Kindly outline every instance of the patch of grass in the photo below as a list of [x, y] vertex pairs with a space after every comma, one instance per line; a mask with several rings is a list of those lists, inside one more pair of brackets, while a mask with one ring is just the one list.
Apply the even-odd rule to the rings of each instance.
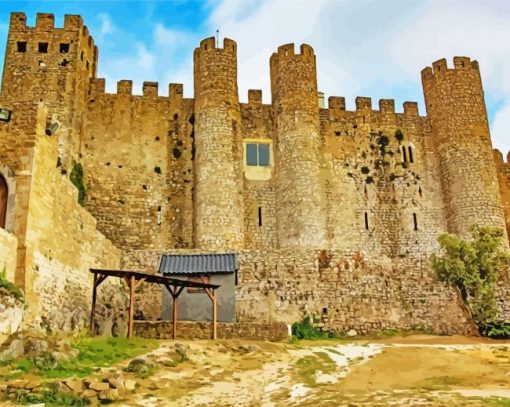
[[[12, 372], [30, 373], [41, 376], [45, 378], [63, 378], [75, 376], [80, 377], [86, 377], [99, 368], [113, 365], [123, 360], [132, 358], [157, 348], [157, 341], [153, 340], [135, 337], [131, 339], [121, 338], [87, 338], [72, 346], [80, 352], [77, 357], [64, 362], [57, 362], [51, 358], [51, 354], [47, 353], [42, 355], [37, 358], [23, 358], [13, 362], [10, 367]], [[6, 377], [13, 378], [12, 374]]]
[[336, 366], [327, 353], [323, 352], [316, 352], [315, 355], [317, 356], [306, 356], [299, 359], [296, 363], [297, 370], [298, 375], [303, 382], [309, 387], [313, 387], [317, 386], [316, 379], [316, 374], [319, 370], [323, 373], [330, 373], [336, 371]]
[[46, 407], [67, 406], [86, 406], [90, 404], [89, 400], [75, 395], [71, 393], [62, 393], [57, 390], [55, 386], [49, 385], [39, 392], [33, 393], [32, 392], [28, 393], [26, 391], [20, 390], [9, 395], [9, 399], [17, 403], [18, 404], [27, 405], [43, 403]]

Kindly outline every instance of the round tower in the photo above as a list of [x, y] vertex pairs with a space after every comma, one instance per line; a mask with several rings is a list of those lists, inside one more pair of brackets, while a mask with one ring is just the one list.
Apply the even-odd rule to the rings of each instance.
[[280, 247], [325, 247], [325, 225], [326, 224], [324, 187], [320, 178], [321, 166], [321, 142], [315, 54], [312, 48], [306, 44], [301, 45], [299, 54], [294, 53], [294, 43], [279, 47], [271, 57], [270, 62], [272, 101], [275, 114], [276, 128], [275, 178], [277, 204], [276, 208], [278, 241]]
[[493, 156], [487, 115], [478, 63], [465, 57], [454, 57], [454, 68], [448, 68], [445, 59], [441, 59], [422, 71], [422, 78], [426, 107], [432, 130], [437, 153], [439, 158], [444, 200], [449, 231], [465, 237], [469, 235], [469, 229], [473, 224], [498, 226], [505, 230], [505, 220], [498, 183], [498, 178]]
[[196, 247], [211, 250], [240, 248], [244, 239], [243, 230], [243, 215], [242, 153], [240, 135], [240, 112], [237, 83], [237, 49], [234, 41], [225, 38], [222, 49], [216, 47], [215, 38], [211, 37], [202, 41], [194, 53], [194, 77], [195, 97], [194, 101], [195, 127], [195, 147], [196, 151], [194, 166], [195, 181], [194, 190], [194, 238]]

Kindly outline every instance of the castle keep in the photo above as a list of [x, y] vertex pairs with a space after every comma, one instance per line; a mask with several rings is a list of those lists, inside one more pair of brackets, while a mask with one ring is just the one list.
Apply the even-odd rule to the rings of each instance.
[[[468, 317], [455, 290], [437, 281], [429, 268], [428, 257], [438, 250], [437, 235], [446, 231], [466, 236], [472, 224], [499, 226], [510, 233], [510, 159], [492, 148], [478, 62], [465, 57], [437, 61], [421, 72], [427, 115], [420, 115], [416, 102], [405, 102], [402, 110], [390, 99], [380, 100], [376, 108], [368, 97], [356, 97], [356, 111], [347, 111], [344, 97], [330, 96], [326, 107], [320, 105], [314, 51], [309, 45], [279, 47], [269, 59], [272, 104], [263, 104], [261, 90], [249, 90], [247, 104], [239, 101], [237, 78], [237, 44], [226, 38], [219, 47], [214, 38], [204, 39], [194, 51], [194, 99], [184, 98], [182, 84], [169, 84], [168, 96], [158, 96], [158, 83], [144, 82], [142, 95], [133, 95], [131, 80], [118, 81], [116, 94], [105, 93], [105, 79], [97, 78], [98, 50], [81, 17], [66, 15], [63, 28], [55, 28], [52, 14], [37, 14], [36, 27], [28, 27], [24, 13], [11, 14], [0, 100], [0, 105], [11, 117], [0, 122], [0, 173], [5, 185], [5, 214], [0, 235], [0, 268], [4, 263], [9, 277], [26, 290], [29, 318], [66, 329], [75, 323], [61, 315], [65, 309], [77, 320], [88, 306], [89, 267], [121, 268], [155, 272], [162, 253], [237, 252], [241, 265], [235, 294], [237, 320], [291, 323], [310, 313], [328, 329], [367, 331], [384, 328], [425, 328], [444, 333], [469, 333]], [[161, 317], [161, 291], [146, 291], [139, 296], [146, 317]], [[510, 316], [510, 288], [502, 283], [499, 289], [501, 315]]]

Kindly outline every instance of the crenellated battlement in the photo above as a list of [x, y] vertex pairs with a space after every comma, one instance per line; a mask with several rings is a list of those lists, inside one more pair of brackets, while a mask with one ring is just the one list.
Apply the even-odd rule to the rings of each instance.
[[502, 152], [498, 149], [493, 149], [493, 153], [495, 162], [497, 165], [502, 165], [506, 166], [510, 165], [510, 151], [509, 151], [506, 156], [506, 160], [505, 162], [505, 158]]
[[223, 39], [223, 48], [217, 48], [217, 41], [215, 37], [210, 37], [201, 41], [199, 47], [195, 50], [202, 52], [217, 51], [221, 51], [229, 53], [236, 54], [237, 52], [237, 46], [236, 42], [230, 39], [226, 38]]
[[[142, 95], [133, 95], [133, 80], [118, 80], [116, 92], [112, 94], [120, 95], [137, 96], [149, 98], [164, 97], [159, 95], [159, 83], [151, 81], [144, 81], [142, 85]], [[106, 94], [106, 84], [104, 78], [93, 78], [90, 83], [92, 95], [97, 95]], [[175, 101], [183, 99], [183, 84], [170, 83], [169, 86], [168, 98]]]
[[449, 72], [452, 72], [458, 70], [466, 70], [473, 69], [479, 71], [479, 65], [477, 61], [473, 61], [468, 57], [457, 56], [453, 58], [453, 69], [448, 67], [447, 59], [443, 58], [432, 63], [432, 67], [427, 67], [423, 69], [421, 73], [422, 81], [432, 80], [436, 77], [441, 77]]
[[262, 103], [262, 90], [257, 90], [252, 89], [248, 90], [248, 104], [253, 105], [261, 105]]
[[[372, 105], [372, 99], [368, 97], [362, 97], [360, 96], [355, 98], [356, 111], [361, 111], [365, 112], [370, 111], [371, 113], [392, 114], [398, 114], [395, 110], [395, 103], [394, 99], [380, 99], [378, 103], [379, 107], [379, 110], [373, 110]], [[328, 109], [334, 111], [346, 111], [346, 104], [345, 97], [333, 96], [328, 98]], [[417, 102], [411, 102], [407, 101], [403, 103], [403, 113], [405, 116], [418, 117], [419, 115]]]
[[280, 61], [285, 61], [293, 58], [297, 58], [302, 60], [305, 62], [315, 62], [315, 56], [313, 48], [309, 45], [305, 44], [300, 44], [300, 52], [298, 53], [295, 52], [295, 43], [290, 43], [278, 47], [277, 52], [273, 53], [270, 59], [270, 64], [273, 68]]

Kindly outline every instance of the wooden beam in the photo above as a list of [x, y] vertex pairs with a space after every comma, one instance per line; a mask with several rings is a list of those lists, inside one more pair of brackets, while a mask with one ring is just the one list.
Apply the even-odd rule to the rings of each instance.
[[134, 300], [135, 282], [135, 278], [133, 275], [129, 280], [129, 308], [128, 329], [128, 340], [130, 337], [131, 339], [134, 334], [133, 329], [134, 331]]
[[145, 278], [140, 278], [139, 280], [135, 282], [135, 289], [142, 285], [145, 280]]
[[96, 303], [97, 289], [98, 284], [97, 283], [98, 277], [96, 273], [94, 273], [93, 289], [92, 298], [91, 312], [89, 330], [89, 334], [92, 335], [94, 334], [95, 314]]

